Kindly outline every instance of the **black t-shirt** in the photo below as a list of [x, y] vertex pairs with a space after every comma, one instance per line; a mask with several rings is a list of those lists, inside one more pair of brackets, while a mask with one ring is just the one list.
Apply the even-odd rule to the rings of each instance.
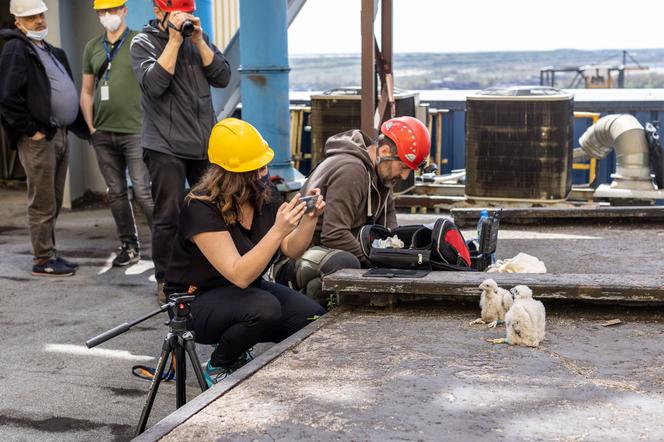
[[[185, 291], [192, 285], [202, 289], [233, 285], [211, 264], [192, 240], [195, 235], [206, 232], [228, 231], [240, 255], [246, 254], [260, 241], [273, 225], [276, 217], [280, 202], [273, 198], [264, 204], [260, 212], [255, 211], [252, 224], [250, 229], [246, 229], [238, 222], [230, 226], [225, 223], [218, 208], [208, 202], [195, 199], [185, 203], [181, 211], [172, 254], [166, 274], [166, 288], [168, 292]], [[267, 271], [268, 265], [261, 274]]]

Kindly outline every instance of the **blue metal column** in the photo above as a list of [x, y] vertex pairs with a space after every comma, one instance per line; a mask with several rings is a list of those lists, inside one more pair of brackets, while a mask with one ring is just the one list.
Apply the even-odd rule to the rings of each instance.
[[125, 3], [129, 10], [126, 20], [128, 27], [134, 30], [142, 31], [143, 27], [151, 20], [155, 18], [153, 10], [154, 6], [152, 1], [138, 0], [129, 0]]
[[[287, 20], [288, 0], [240, 0], [240, 42], [242, 118], [257, 128], [275, 152], [275, 157], [270, 166], [270, 175], [282, 177], [287, 183], [302, 180], [302, 175], [292, 166], [290, 147], [289, 77], [287, 34], [288, 24]], [[293, 183], [289, 188], [297, 188], [297, 184]]]
[[201, 25], [203, 30], [205, 34], [207, 34], [211, 42], [214, 42], [214, 17], [213, 0], [196, 0], [196, 7], [195, 16], [199, 17], [201, 21]]

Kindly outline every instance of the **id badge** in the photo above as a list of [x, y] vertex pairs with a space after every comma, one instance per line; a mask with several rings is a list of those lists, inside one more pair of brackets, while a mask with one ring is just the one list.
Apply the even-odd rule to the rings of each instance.
[[101, 101], [108, 101], [109, 99], [109, 86], [107, 85], [102, 85], [100, 88], [100, 97]]

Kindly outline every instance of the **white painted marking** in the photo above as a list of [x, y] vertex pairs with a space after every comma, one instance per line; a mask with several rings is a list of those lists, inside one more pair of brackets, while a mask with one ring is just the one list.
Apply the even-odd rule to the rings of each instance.
[[95, 348], [89, 349], [85, 346], [61, 344], [46, 344], [44, 347], [44, 351], [52, 353], [63, 353], [75, 355], [100, 357], [114, 359], [118, 359], [132, 361], [150, 361], [155, 359], [155, 357], [143, 355], [135, 355], [123, 350], [119, 350]]
[[98, 272], [98, 275], [105, 273], [112, 268], [112, 263], [113, 259], [117, 256], [113, 251]]
[[127, 268], [124, 275], [138, 275], [143, 273], [155, 267], [152, 261], [139, 260], [137, 263]]

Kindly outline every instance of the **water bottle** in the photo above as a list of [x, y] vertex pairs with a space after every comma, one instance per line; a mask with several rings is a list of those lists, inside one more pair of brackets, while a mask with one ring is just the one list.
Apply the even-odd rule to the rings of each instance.
[[477, 226], [477, 235], [478, 247], [480, 247], [480, 252], [482, 243], [481, 245], [482, 236], [481, 238], [482, 228], [483, 224], [489, 220], [489, 213], [487, 209], [482, 209], [480, 213], [480, 217]]
[[[480, 253], [484, 254], [486, 248], [488, 248], [491, 240], [490, 236], [491, 232], [490, 226], [491, 222], [488, 209], [484, 209], [480, 212], [480, 216], [477, 227], [478, 237], [478, 246]], [[491, 253], [490, 260], [491, 264], [495, 263], [495, 253]], [[483, 228], [484, 225], [488, 226], [483, 229]]]

